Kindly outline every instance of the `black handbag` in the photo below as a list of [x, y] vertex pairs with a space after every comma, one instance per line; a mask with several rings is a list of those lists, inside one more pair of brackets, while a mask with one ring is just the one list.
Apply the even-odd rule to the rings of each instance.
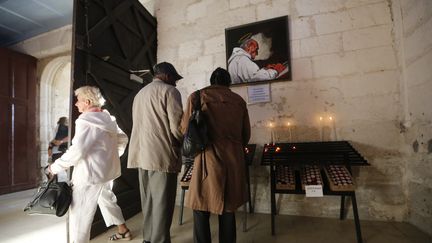
[[63, 216], [68, 211], [72, 198], [72, 190], [68, 183], [64, 182], [57, 182], [57, 176], [53, 176], [49, 181], [43, 183], [38, 189], [36, 193], [31, 200], [24, 209], [24, 212], [26, 212], [30, 215], [36, 214], [45, 215], [55, 215], [59, 217]]
[[208, 135], [207, 131], [208, 131], [206, 118], [204, 114], [201, 109], [201, 101], [200, 90], [197, 90], [194, 94], [198, 96], [195, 100], [195, 105], [194, 103], [192, 112], [184, 138], [182, 148], [182, 152], [183, 156], [188, 157], [194, 157], [199, 153], [204, 151], [208, 143]]

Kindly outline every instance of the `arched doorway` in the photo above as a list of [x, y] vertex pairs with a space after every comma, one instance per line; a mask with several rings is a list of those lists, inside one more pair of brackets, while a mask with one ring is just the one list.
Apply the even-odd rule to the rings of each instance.
[[41, 166], [46, 166], [48, 161], [47, 147], [49, 143], [53, 138], [58, 119], [63, 116], [69, 117], [70, 97], [70, 89], [71, 81], [70, 83], [71, 71], [71, 56], [62, 56], [54, 59], [48, 63], [42, 72], [40, 84], [40, 101], [39, 105], [40, 119], [40, 152]]

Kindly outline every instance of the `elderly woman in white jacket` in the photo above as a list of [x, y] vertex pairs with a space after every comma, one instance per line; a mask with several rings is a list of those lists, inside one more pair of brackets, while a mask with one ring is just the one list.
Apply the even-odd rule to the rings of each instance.
[[117, 204], [117, 199], [111, 189], [113, 180], [120, 176], [121, 172], [118, 145], [121, 144], [124, 149], [128, 139], [124, 133], [119, 134], [117, 124], [108, 113], [102, 111], [100, 102], [101, 96], [99, 88], [90, 86], [84, 86], [74, 91], [77, 98], [76, 106], [81, 114], [75, 122], [75, 134], [70, 147], [67, 152], [58, 159], [49, 167], [50, 173], [55, 174], [74, 166], [72, 178], [73, 190], [72, 202], [70, 208], [70, 234], [71, 242], [76, 243], [85, 243], [89, 242], [91, 225], [98, 204], [107, 227], [113, 225], [118, 225], [118, 232], [109, 238], [109, 240], [131, 240], [131, 234], [125, 223], [121, 209]]

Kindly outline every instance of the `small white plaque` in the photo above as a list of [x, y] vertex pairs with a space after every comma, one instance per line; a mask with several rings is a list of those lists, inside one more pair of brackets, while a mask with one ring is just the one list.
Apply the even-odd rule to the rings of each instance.
[[323, 197], [323, 190], [322, 185], [307, 185], [306, 187], [305, 185], [306, 197]]
[[264, 84], [262, 85], [256, 85], [250, 86], [247, 88], [248, 96], [248, 104], [253, 104], [257, 103], [270, 102], [270, 85], [268, 84]]

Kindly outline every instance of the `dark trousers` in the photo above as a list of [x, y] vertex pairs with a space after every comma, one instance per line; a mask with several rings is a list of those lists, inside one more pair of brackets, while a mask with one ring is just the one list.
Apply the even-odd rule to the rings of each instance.
[[[193, 210], [194, 224], [194, 231], [193, 229], [194, 241], [196, 243], [211, 243], [210, 222], [209, 224], [210, 213], [205, 211], [201, 211]], [[226, 213], [218, 216], [219, 222], [219, 243], [236, 243], [236, 226], [235, 213]]]

